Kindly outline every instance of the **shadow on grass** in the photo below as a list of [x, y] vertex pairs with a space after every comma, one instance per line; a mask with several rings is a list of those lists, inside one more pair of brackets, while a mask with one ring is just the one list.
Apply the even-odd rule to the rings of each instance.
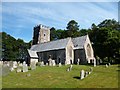
[[76, 76], [72, 78], [79, 79], [81, 78], [77, 76]]

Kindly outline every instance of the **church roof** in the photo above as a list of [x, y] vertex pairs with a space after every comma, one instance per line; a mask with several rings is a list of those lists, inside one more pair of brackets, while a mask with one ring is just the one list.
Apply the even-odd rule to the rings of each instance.
[[82, 49], [85, 43], [87, 36], [87, 35], [83, 36], [74, 38], [72, 38], [72, 41], [74, 45], [74, 49]]
[[70, 36], [69, 38], [57, 40], [56, 41], [52, 41], [44, 43], [37, 44], [32, 46], [30, 50], [40, 52], [44, 51], [55, 50], [62, 49], [66, 48], [66, 46], [69, 40], [70, 40]]

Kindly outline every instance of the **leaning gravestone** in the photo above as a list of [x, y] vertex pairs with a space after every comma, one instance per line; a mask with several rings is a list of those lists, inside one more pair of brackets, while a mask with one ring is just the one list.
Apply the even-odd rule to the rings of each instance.
[[32, 61], [30, 67], [31, 67], [31, 71], [32, 70], [36, 69], [36, 62], [34, 61]]
[[94, 71], [93, 70], [92, 66], [90, 69], [90, 72]]
[[112, 64], [108, 63], [109, 66]]
[[80, 75], [80, 79], [83, 79], [85, 75], [85, 71], [83, 70], [81, 70]]
[[106, 68], [108, 68], [108, 65], [106, 63]]

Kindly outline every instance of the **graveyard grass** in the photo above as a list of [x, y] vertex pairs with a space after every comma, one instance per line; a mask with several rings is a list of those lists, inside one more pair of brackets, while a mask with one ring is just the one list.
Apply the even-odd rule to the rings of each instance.
[[[120, 70], [119, 68], [118, 70], [118, 65], [112, 65], [107, 68], [105, 68], [105, 65], [100, 65], [96, 67], [95, 67], [88, 65], [73, 65], [72, 71], [68, 72], [65, 70], [71, 65], [66, 65], [68, 66], [63, 66], [59, 67], [55, 66], [56, 67], [47, 66], [43, 67], [39, 67], [37, 66], [36, 70], [29, 70], [28, 72], [24, 72], [16, 73], [15, 71], [10, 73], [6, 76], [3, 76], [2, 81], [2, 88], [118, 88], [118, 73]], [[93, 72], [90, 74], [85, 78], [81, 80], [79, 79], [80, 77], [80, 71], [83, 69], [89, 71], [90, 66], [91, 67], [93, 67]], [[27, 76], [27, 74], [30, 74], [30, 76]]]

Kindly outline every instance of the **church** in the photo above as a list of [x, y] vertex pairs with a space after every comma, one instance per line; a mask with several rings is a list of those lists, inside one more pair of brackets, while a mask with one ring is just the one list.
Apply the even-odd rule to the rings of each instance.
[[45, 63], [48, 63], [48, 59], [50, 58], [55, 61], [56, 64], [60, 63], [63, 64], [77, 64], [78, 59], [80, 62], [80, 64], [95, 63], [93, 62], [97, 59], [94, 58], [94, 52], [88, 35], [83, 36], [74, 38], [69, 37], [67, 38], [57, 40], [53, 41], [50, 41], [50, 28], [46, 26], [40, 24], [40, 25], [35, 26], [34, 29], [33, 36], [32, 45], [30, 49], [28, 51], [30, 58], [30, 62], [35, 61], [37, 62], [42, 61]]

